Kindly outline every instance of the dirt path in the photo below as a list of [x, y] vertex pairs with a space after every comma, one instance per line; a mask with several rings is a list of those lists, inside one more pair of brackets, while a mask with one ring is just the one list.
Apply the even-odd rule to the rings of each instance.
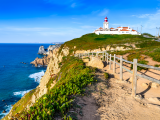
[[160, 105], [154, 104], [149, 103], [146, 99], [143, 99], [140, 97], [135, 98], [131, 97], [131, 89], [128, 82], [121, 82], [117, 79], [113, 77], [107, 80], [104, 77], [103, 72], [97, 72], [96, 75], [98, 82], [93, 85], [87, 87], [86, 90], [87, 96], [77, 98], [77, 104], [81, 106], [81, 109], [82, 115], [78, 114], [78, 120], [160, 120]]

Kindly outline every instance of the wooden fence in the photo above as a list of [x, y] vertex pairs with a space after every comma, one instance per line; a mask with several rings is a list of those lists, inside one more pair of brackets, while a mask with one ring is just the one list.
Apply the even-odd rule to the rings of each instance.
[[[145, 79], [149, 80], [153, 82], [155, 82], [159, 84], [160, 84], [160, 80], [144, 75], [138, 74], [137, 71], [137, 66], [138, 66], [142, 67], [156, 70], [160, 71], [160, 68], [151, 66], [138, 63], [137, 64], [137, 59], [133, 59], [133, 62], [129, 61], [126, 60], [121, 57], [123, 56], [120, 56], [120, 58], [115, 56], [117, 55], [115, 53], [112, 57], [112, 55], [107, 53], [107, 51], [103, 51], [101, 52], [97, 52], [83, 53], [75, 54], [76, 57], [83, 58], [83, 56], [86, 57], [96, 57], [94, 56], [98, 57], [100, 53], [100, 56], [102, 56], [102, 61], [106, 61], [107, 63], [108, 66], [109, 64], [109, 70], [111, 70], [111, 65], [112, 63], [110, 62], [113, 62], [113, 73], [115, 73], [116, 69], [116, 64], [120, 66], [120, 77], [119, 75], [121, 82], [123, 79], [123, 69], [132, 74], [132, 96], [134, 97], [136, 96], [137, 84], [137, 76], [138, 76]], [[130, 63], [128, 64], [133, 64], [133, 69], [132, 71], [128, 69], [123, 66], [123, 62]], [[120, 61], [119, 64], [117, 61], [116, 63], [116, 59]]]

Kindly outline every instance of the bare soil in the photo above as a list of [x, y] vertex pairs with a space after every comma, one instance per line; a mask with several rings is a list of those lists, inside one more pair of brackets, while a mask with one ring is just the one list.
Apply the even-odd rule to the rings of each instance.
[[132, 88], [131, 90], [131, 85], [126, 81], [119, 81], [118, 79], [114, 78], [114, 75], [110, 74], [110, 78], [106, 80], [104, 77], [104, 72], [108, 72], [107, 71], [105, 67], [104, 69], [96, 73], [96, 79], [99, 81], [93, 85], [87, 87], [86, 90], [87, 96], [77, 98], [77, 104], [81, 106], [81, 110], [83, 114], [78, 114], [78, 120], [160, 120], [160, 104], [155, 104], [151, 102], [144, 98], [145, 97], [139, 94], [136, 98], [135, 98], [131, 96]]

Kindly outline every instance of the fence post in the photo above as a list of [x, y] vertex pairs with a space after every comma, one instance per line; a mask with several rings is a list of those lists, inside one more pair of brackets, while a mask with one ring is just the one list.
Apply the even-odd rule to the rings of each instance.
[[108, 52], [107, 54], [107, 66], [108, 64]]
[[96, 54], [96, 57], [98, 57], [98, 51]]
[[114, 58], [113, 67], [113, 73], [117, 72], [115, 71], [116, 69], [115, 70], [116, 66], [116, 62], [115, 64], [116, 60], [115, 62], [116, 56], [116, 54], [114, 54]]
[[103, 62], [104, 60], [105, 53], [103, 51]]
[[93, 56], [93, 51], [92, 53], [92, 58]]
[[89, 56], [89, 51], [88, 53], [88, 58]]
[[123, 67], [122, 69], [123, 63], [122, 56], [120, 56], [120, 81], [124, 80], [123, 79]]
[[135, 97], [136, 96], [137, 82], [137, 59], [134, 59], [133, 62], [133, 70], [132, 83], [132, 96]]
[[105, 53], [105, 62], [106, 60], [106, 51]]
[[110, 55], [110, 59], [109, 66], [109, 70], [111, 70], [111, 53]]

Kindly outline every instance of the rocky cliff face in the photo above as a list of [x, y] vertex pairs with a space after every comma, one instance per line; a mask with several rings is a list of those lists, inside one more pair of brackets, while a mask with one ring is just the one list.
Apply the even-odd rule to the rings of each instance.
[[[52, 76], [56, 74], [60, 71], [59, 63], [62, 61], [62, 57], [65, 56], [67, 56], [69, 53], [69, 48], [67, 47], [63, 48], [62, 48], [61, 52], [58, 52], [60, 48], [55, 48], [54, 50], [50, 51], [48, 56], [46, 57], [49, 58], [49, 62], [47, 61], [49, 63], [47, 67], [47, 69], [44, 75], [41, 79], [40, 83], [36, 88], [34, 91], [34, 92], [31, 96], [26, 105], [22, 105], [19, 100], [17, 103], [19, 103], [16, 107], [16, 104], [14, 105], [12, 109], [9, 113], [9, 114], [2, 119], [6, 120], [13, 118], [11, 117], [18, 113], [23, 112], [19, 110], [17, 110], [19, 106], [23, 107], [23, 111], [25, 109], [29, 109], [30, 107], [31, 106], [37, 101], [35, 100], [41, 97], [45, 94], [47, 93], [48, 87], [47, 89], [47, 84]], [[24, 98], [28, 95], [26, 93], [21, 99], [21, 100], [26, 99]], [[39, 62], [44, 64], [45, 62], [41, 60], [39, 60], [39, 61], [41, 61]], [[38, 61], [37, 57], [36, 59], [37, 63]], [[53, 83], [52, 86], [53, 87], [55, 83]], [[15, 112], [16, 110], [16, 114]]]

